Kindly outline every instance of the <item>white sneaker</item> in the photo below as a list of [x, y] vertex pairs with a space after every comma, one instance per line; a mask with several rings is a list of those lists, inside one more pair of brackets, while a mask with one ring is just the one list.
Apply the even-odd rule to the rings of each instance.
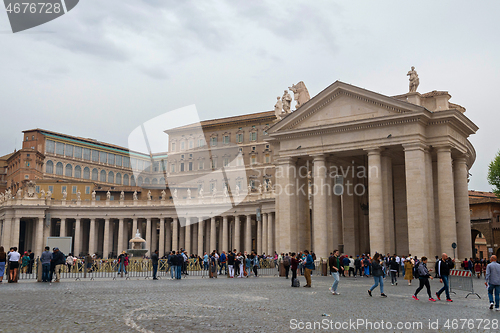
[[500, 308], [495, 308], [495, 311], [500, 311]]

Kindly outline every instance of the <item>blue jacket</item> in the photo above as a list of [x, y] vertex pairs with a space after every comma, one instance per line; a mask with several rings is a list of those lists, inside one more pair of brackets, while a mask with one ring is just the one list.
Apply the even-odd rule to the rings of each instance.
[[40, 259], [42, 264], [50, 264], [50, 262], [52, 258], [52, 253], [49, 251], [43, 251]]
[[313, 269], [314, 267], [314, 262], [312, 257], [309, 253], [306, 258], [305, 266], [304, 267], [309, 269]]

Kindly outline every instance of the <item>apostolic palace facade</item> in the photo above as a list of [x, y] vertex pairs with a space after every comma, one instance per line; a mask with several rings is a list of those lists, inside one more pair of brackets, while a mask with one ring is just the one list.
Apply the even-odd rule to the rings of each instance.
[[291, 97], [286, 93], [278, 101], [274, 110], [201, 122], [201, 133], [193, 124], [167, 130], [168, 146], [163, 153], [147, 154], [95, 140], [39, 129], [23, 131], [22, 149], [0, 158], [0, 191], [0, 244], [7, 248], [14, 246], [40, 254], [49, 236], [73, 236], [73, 253], [84, 255], [88, 253], [111, 257], [128, 248], [128, 241], [139, 230], [151, 252], [158, 248], [161, 255], [172, 249], [185, 248], [190, 254], [233, 249], [271, 253], [312, 249], [318, 257], [325, 257], [336, 248], [349, 255], [380, 252], [433, 257], [443, 252], [453, 253], [452, 244], [456, 243], [457, 258], [472, 257], [471, 233], [468, 194], [468, 172], [475, 160], [475, 150], [467, 138], [479, 129], [465, 115], [465, 108], [449, 101], [451, 97], [447, 91], [415, 92], [419, 81], [410, 75], [410, 93], [390, 97], [338, 81], [311, 98], [302, 82], [290, 88], [297, 103], [295, 112], [290, 107]]

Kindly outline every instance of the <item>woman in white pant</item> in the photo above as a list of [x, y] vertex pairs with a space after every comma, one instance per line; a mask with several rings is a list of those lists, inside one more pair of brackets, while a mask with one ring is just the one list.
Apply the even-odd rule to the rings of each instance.
[[245, 258], [240, 252], [238, 256], [239, 262], [239, 278], [243, 278], [244, 276], [244, 268]]

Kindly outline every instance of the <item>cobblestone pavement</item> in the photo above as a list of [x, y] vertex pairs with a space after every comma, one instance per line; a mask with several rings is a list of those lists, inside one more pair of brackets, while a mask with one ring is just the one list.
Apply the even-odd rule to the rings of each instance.
[[[299, 331], [355, 331], [353, 326], [345, 326], [363, 320], [374, 325], [371, 330], [362, 325], [356, 327], [358, 331], [375, 331], [377, 323], [392, 324], [392, 329], [377, 331], [396, 332], [498, 332], [493, 323], [500, 321], [500, 313], [488, 309], [487, 293], [482, 279], [474, 281], [482, 300], [473, 295], [465, 299], [467, 293], [459, 291], [453, 296], [454, 302], [448, 303], [442, 300], [435, 303], [428, 302], [425, 289], [419, 294], [420, 302], [410, 298], [417, 286], [407, 286], [407, 282], [401, 279], [398, 286], [391, 286], [389, 281], [385, 281], [385, 292], [389, 298], [381, 298], [379, 289], [374, 290], [373, 297], [368, 297], [367, 290], [374, 280], [370, 278], [341, 278], [339, 289], [340, 295], [334, 296], [327, 290], [334, 278], [313, 276], [313, 288], [290, 288], [290, 281], [283, 278], [269, 277], [234, 279], [221, 278], [215, 279], [190, 278], [177, 281], [162, 279], [157, 281], [141, 279], [130, 280], [66, 281], [51, 284], [30, 282], [21, 282], [17, 284], [0, 283], [0, 296], [2, 303], [0, 322], [0, 332], [207, 332], [290, 332], [296, 327], [308, 328], [308, 322], [328, 323], [328, 329], [294, 330]], [[422, 322], [422, 327], [396, 328], [398, 322], [414, 326], [413, 322]], [[431, 281], [433, 294], [440, 286], [439, 281]], [[429, 329], [429, 322], [435, 323], [439, 319], [438, 330]], [[335, 329], [336, 324], [343, 323], [344, 327]], [[449, 330], [444, 326], [449, 319]], [[484, 319], [479, 328], [479, 319]], [[305, 279], [300, 277], [302, 285]]]

